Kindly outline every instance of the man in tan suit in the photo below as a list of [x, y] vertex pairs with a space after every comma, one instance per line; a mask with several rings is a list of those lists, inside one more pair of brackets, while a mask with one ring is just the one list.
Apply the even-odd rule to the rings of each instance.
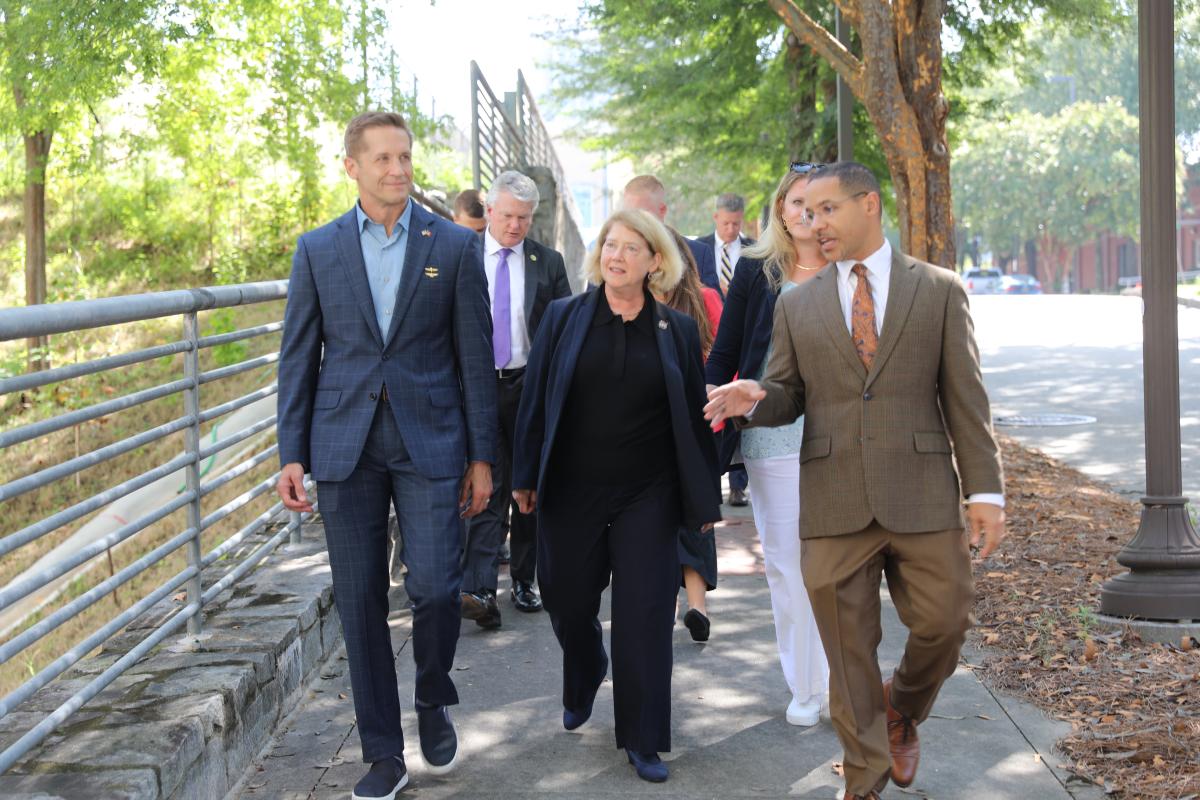
[[[913, 782], [919, 754], [916, 726], [926, 719], [943, 681], [953, 673], [970, 619], [973, 591], [968, 538], [988, 556], [1004, 537], [1003, 476], [964, 288], [955, 273], [893, 252], [882, 233], [879, 184], [869, 170], [855, 162], [840, 162], [816, 172], [806, 193], [810, 222], [830, 263], [810, 283], [779, 298], [775, 313], [772, 354], [763, 382], [740, 380], [712, 390], [705, 414], [715, 423], [728, 417], [743, 425], [780, 426], [806, 415], [800, 458], [802, 569], [831, 669], [831, 715], [843, 747], [847, 798], [876, 798], [889, 779], [903, 787]], [[882, 682], [875, 650], [881, 638], [879, 584], [885, 573], [891, 598], [909, 633], [902, 661], [892, 677]]]

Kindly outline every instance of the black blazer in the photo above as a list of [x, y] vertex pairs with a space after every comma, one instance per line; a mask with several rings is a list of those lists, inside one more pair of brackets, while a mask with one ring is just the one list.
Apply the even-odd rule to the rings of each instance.
[[[743, 257], [738, 260], [730, 285], [715, 342], [705, 365], [705, 376], [707, 384], [722, 385], [731, 381], [736, 373], [741, 378], [760, 379], [764, 360], [771, 340], [774, 310], [778, 293], [772, 289], [764, 273], [762, 260]], [[740, 439], [740, 432], [728, 423], [723, 431], [720, 444], [720, 461], [722, 470], [727, 470]]]
[[[549, 461], [579, 355], [594, 316], [601, 286], [576, 296], [552, 301], [531, 347], [517, 419], [513, 465], [513, 488], [518, 489], [537, 488], [540, 503]], [[682, 501], [682, 520], [685, 527], [692, 530], [721, 519], [719, 479], [715, 438], [702, 413], [706, 402], [701, 351], [697, 327], [693, 319], [655, 302], [656, 335], [668, 395]]]
[[[565, 269], [564, 259], [561, 253], [527, 237], [523, 243], [525, 272], [524, 293], [524, 308], [528, 335], [532, 343], [542, 317], [547, 307], [552, 300], [572, 295]], [[484, 242], [484, 232], [477, 234], [482, 246]]]

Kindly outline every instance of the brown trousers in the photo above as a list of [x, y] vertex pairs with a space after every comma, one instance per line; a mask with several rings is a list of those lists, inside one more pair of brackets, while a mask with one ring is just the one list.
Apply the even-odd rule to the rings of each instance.
[[882, 636], [880, 591], [881, 575], [886, 573], [890, 596], [909, 634], [902, 659], [894, 675], [891, 699], [895, 708], [918, 723], [926, 719], [943, 682], [954, 672], [971, 617], [974, 590], [966, 536], [961, 529], [929, 533], [894, 534], [874, 522], [858, 533], [802, 540], [802, 572], [830, 667], [830, 713], [844, 751], [844, 774], [848, 793], [864, 795], [884, 787], [891, 771], [881, 677], [876, 650]]

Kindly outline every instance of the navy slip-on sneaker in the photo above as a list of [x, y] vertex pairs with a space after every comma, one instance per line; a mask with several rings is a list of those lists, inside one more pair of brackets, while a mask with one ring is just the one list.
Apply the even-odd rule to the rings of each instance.
[[367, 774], [356, 785], [352, 794], [352, 800], [393, 800], [398, 792], [407, 785], [409, 778], [402, 756], [394, 757], [373, 763]]
[[450, 718], [448, 708], [444, 706], [425, 708], [417, 706], [419, 740], [421, 753], [431, 773], [435, 775], [442, 775], [451, 771], [456, 765], [458, 753], [458, 742], [455, 728]]

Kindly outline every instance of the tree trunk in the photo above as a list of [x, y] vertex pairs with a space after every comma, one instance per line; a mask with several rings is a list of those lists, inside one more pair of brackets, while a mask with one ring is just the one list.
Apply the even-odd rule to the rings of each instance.
[[[45, 303], [47, 295], [46, 264], [47, 259], [46, 238], [45, 171], [53, 134], [46, 130], [24, 135], [25, 159], [25, 180], [23, 214], [25, 240], [26, 304], [33, 305]], [[28, 370], [32, 372], [48, 368], [49, 362], [47, 351], [48, 337], [41, 336], [28, 339]]]
[[941, 21], [945, 0], [837, 0], [844, 17], [858, 32], [863, 54], [861, 60], [845, 48], [837, 39], [790, 0], [768, 0], [792, 32], [833, 65], [865, 107], [878, 132], [895, 191], [902, 249], [916, 258], [953, 268], [956, 258], [949, 172], [950, 156], [944, 133], [949, 106], [942, 91]]

